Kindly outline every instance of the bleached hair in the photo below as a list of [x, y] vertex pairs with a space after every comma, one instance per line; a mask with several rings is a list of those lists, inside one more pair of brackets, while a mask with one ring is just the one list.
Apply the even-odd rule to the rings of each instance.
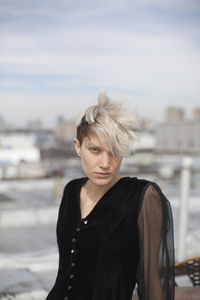
[[98, 135], [103, 134], [106, 138], [108, 149], [112, 155], [128, 156], [130, 154], [131, 148], [133, 141], [137, 138], [136, 131], [138, 127], [138, 119], [136, 113], [130, 110], [123, 102], [119, 103], [115, 103], [111, 102], [104, 89], [99, 93], [98, 100], [98, 104], [88, 108], [78, 116], [76, 121], [77, 129], [77, 138], [81, 144], [84, 137], [89, 135], [91, 131]]

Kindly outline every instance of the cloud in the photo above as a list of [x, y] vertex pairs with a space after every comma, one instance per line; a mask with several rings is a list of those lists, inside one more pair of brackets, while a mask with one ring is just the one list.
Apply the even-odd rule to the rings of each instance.
[[[11, 104], [13, 100], [18, 103], [23, 99], [29, 103], [29, 107], [36, 113], [38, 109], [34, 99], [40, 99], [41, 103], [49, 101], [49, 121], [55, 112], [54, 106], [58, 104], [52, 99], [67, 99], [66, 102], [73, 98], [77, 102], [81, 99], [88, 99], [103, 86], [107, 87], [110, 92], [129, 96], [132, 103], [136, 100], [150, 109], [146, 112], [153, 115], [154, 110], [149, 103], [153, 103], [161, 111], [164, 105], [172, 101], [186, 104], [189, 98], [195, 106], [199, 99], [200, 93], [199, 77], [200, 79], [199, 19], [200, 9], [197, 1], [178, 0], [160, 1], [153, 0], [149, 1], [104, 1], [99, 2], [89, 1], [76, 1], [21, 1], [19, 2], [2, 0], [0, 16], [2, 16], [0, 38], [1, 42], [0, 57], [0, 89], [1, 113], [8, 114], [8, 107], [3, 100], [6, 94], [6, 101]], [[28, 117], [28, 113], [24, 113], [24, 117]]]
[[[140, 35], [120, 32], [99, 30], [81, 30], [68, 34], [76, 37], [75, 45], [67, 53], [68, 41], [63, 42], [62, 50], [53, 52], [49, 52], [42, 49], [29, 53], [29, 49], [25, 49], [24, 44], [19, 52], [14, 55], [5, 52], [0, 58], [1, 69], [17, 76], [22, 75], [27, 76], [27, 81], [31, 80], [34, 87], [34, 78], [30, 75], [38, 75], [39, 81], [44, 76], [42, 84], [48, 85], [60, 88], [71, 85], [81, 85], [81, 82], [87, 86], [96, 85], [104, 82], [111, 86], [119, 86], [123, 89], [140, 90], [141, 92], [156, 93], [163, 91], [168, 94], [184, 96], [190, 93], [196, 92], [195, 86], [197, 85], [196, 78], [199, 78], [200, 72], [197, 65], [200, 60], [200, 53], [183, 40], [176, 36], [170, 36], [160, 37], [145, 35]], [[91, 50], [89, 46], [94, 35], [98, 35], [99, 39], [102, 43], [96, 42], [96, 48]], [[84, 52], [81, 47], [85, 41], [86, 47]], [[40, 85], [36, 79], [37, 84], [40, 89]]]

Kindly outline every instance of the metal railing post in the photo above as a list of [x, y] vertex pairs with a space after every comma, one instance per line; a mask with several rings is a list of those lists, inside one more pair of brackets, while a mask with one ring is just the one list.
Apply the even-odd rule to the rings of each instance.
[[177, 254], [178, 261], [182, 261], [185, 257], [185, 243], [187, 231], [188, 216], [189, 214], [188, 210], [190, 185], [191, 181], [191, 173], [192, 159], [188, 157], [184, 157], [182, 162], [181, 181], [181, 193], [180, 206], [179, 227], [179, 236]]

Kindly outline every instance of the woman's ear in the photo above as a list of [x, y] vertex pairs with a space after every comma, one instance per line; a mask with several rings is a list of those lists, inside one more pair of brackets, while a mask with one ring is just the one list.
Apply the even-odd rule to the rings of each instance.
[[80, 156], [80, 143], [78, 139], [77, 138], [73, 138], [75, 139], [73, 140], [75, 149], [78, 156]]

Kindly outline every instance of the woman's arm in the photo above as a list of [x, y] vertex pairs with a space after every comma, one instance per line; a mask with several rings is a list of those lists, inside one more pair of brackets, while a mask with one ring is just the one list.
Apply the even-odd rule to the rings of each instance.
[[163, 194], [160, 189], [155, 183], [151, 183], [147, 187], [140, 201], [140, 208], [138, 218], [139, 247], [140, 249], [140, 258], [138, 270], [138, 294], [140, 300], [174, 300], [174, 253], [173, 230], [173, 221], [170, 203]]

